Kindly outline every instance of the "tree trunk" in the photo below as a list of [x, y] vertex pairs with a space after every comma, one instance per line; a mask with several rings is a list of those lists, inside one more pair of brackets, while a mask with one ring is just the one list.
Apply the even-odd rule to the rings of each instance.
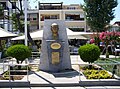
[[30, 35], [30, 30], [28, 25], [28, 28], [27, 35], [29, 42], [33, 45], [31, 46], [35, 46], [35, 44], [33, 40]]
[[108, 41], [106, 41], [106, 52], [105, 56], [106, 54], [106, 58], [109, 58], [108, 46]]

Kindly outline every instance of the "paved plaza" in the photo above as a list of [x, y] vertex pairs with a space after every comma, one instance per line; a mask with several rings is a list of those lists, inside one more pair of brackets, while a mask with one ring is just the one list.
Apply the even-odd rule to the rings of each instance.
[[[10, 88], [0, 88], [1, 89], [120, 89], [120, 86], [79, 86], [79, 82], [86, 79], [85, 78], [85, 77], [81, 75], [83, 74], [79, 73], [79, 68], [77, 67], [80, 67], [76, 64], [88, 64], [84, 62], [83, 62], [78, 55], [72, 55], [71, 57], [71, 61], [72, 67], [75, 71], [64, 73], [66, 72], [62, 73], [49, 73], [42, 71], [30, 72], [29, 76], [28, 77], [26, 76], [20, 81], [27, 81], [27, 77], [30, 82], [31, 86], [32, 87], [22, 87], [20, 88], [18, 87], [14, 88], [16, 87]], [[32, 62], [35, 63], [39, 63], [39, 59], [36, 59]], [[55, 85], [53, 84], [57, 85], [55, 87], [51, 86], [48, 85], [53, 85], [51, 84]], [[101, 57], [104, 57], [102, 54]], [[115, 56], [111, 56], [109, 57], [113, 57]]]
[[[55, 85], [59, 84], [57, 85], [61, 84], [61, 88], [60, 86], [58, 87], [41, 87], [44, 89], [44, 88], [47, 89], [120, 89], [120, 86], [90, 86], [88, 87], [84, 86], [86, 87], [81, 87], [76, 84], [79, 84], [79, 80], [80, 81], [86, 80], [84, 76], [83, 77], [81, 73], [79, 73], [79, 68], [77, 67], [80, 67], [76, 64], [88, 64], [84, 62], [80, 59], [79, 55], [73, 55], [72, 54], [71, 59], [72, 68], [76, 70], [77, 71], [75, 71], [68, 73], [67, 71], [67, 74], [63, 73], [60, 73], [56, 74], [58, 73], [53, 73], [53, 74], [41, 71], [39, 71], [32, 73], [29, 75], [29, 79], [30, 83], [34, 85], [35, 84], [43, 85], [46, 84], [57, 84]], [[112, 56], [111, 54], [110, 58], [114, 58], [116, 56]], [[24, 80], [28, 79], [27, 78], [27, 76], [22, 79]], [[34, 88], [30, 88], [33, 89], [37, 89], [37, 87], [32, 87]], [[101, 55], [101, 57], [106, 57], [103, 55]]]

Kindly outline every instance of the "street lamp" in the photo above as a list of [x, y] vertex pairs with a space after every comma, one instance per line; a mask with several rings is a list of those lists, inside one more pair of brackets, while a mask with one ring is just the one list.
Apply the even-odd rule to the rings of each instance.
[[25, 0], [24, 3], [24, 13], [25, 19], [24, 17], [25, 22], [24, 20], [25, 30], [25, 45], [27, 46], [28, 45], [28, 41], [26, 40], [28, 40], [27, 33], [27, 6], [28, 8], [27, 4], [27, 0]]

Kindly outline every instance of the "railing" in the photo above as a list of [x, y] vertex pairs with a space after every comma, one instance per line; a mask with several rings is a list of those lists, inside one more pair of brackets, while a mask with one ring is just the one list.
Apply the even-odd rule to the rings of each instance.
[[32, 59], [39, 57], [38, 58], [40, 57], [40, 53], [42, 52], [32, 52]]
[[[13, 65], [8, 65], [9, 69], [8, 72], [9, 70], [9, 82], [11, 79], [12, 78], [15, 76], [23, 76], [27, 75], [27, 81], [29, 81], [28, 72], [29, 70], [28, 69], [29, 65], [27, 64], [11, 64]], [[21, 66], [19, 67], [26, 66], [26, 69], [22, 70], [18, 70], [14, 69], [11, 68], [15, 66], [19, 66], [17, 67]], [[18, 73], [26, 72], [22, 75], [20, 74], [18, 75], [19, 74], [14, 74], [16, 72], [20, 72]], [[13, 73], [13, 74], [12, 75], [12, 73]]]
[[[98, 63], [88, 64], [89, 63], [82, 64], [84, 63], [79, 64], [75, 63], [76, 64], [72, 64], [72, 67], [74, 65], [78, 66], [77, 69], [74, 70], [77, 70], [79, 74], [77, 76], [79, 77], [79, 81], [80, 81], [84, 78], [82, 77], [86, 78], [85, 77], [81, 70], [81, 67], [86, 66], [92, 65], [97, 67], [98, 69], [96, 70], [100, 71], [101, 69], [105, 70], [115, 78], [119, 80], [120, 78], [120, 62], [115, 62], [117, 61], [110, 63], [104, 63], [106, 62], [102, 63]], [[16, 71], [20, 72], [24, 70], [13, 70], [9, 67], [14, 66], [27, 66], [27, 69], [23, 71], [27, 72], [26, 73], [27, 78], [26, 81], [29, 81], [28, 72], [29, 71], [28, 68], [29, 66], [34, 65], [39, 65], [39, 61], [37, 59], [36, 62], [32, 62], [28, 64], [17, 64], [13, 62], [15, 61], [10, 62], [10, 61], [6, 63], [3, 62], [3, 64], [1, 64], [0, 65], [2, 65], [4, 70], [3, 72], [3, 74], [6, 70], [5, 71], [6, 67], [9, 72], [9, 74], [10, 78], [9, 76], [9, 81], [11, 81], [11, 78], [10, 77], [15, 76], [20, 76], [18, 75], [13, 75], [10, 73], [14, 71], [18, 72]], [[33, 52], [36, 53], [38, 52]]]
[[[7, 69], [3, 69], [3, 71], [0, 75], [2, 76], [4, 75], [1, 75], [2, 74], [6, 72], [7, 70], [9, 75], [5, 75], [5, 76], [9, 77], [9, 82], [11, 82], [11, 79], [12, 81], [14, 76], [20, 76], [18, 77], [27, 75], [27, 77], [26, 81], [28, 82], [29, 80], [28, 75], [29, 69], [28, 71], [29, 64], [9, 64], [9, 61], [8, 64], [2, 63], [4, 64], [0, 64], [2, 67], [3, 65], [3, 68], [7, 67], [5, 68]], [[22, 66], [20, 67], [25, 66], [26, 66], [26, 69], [23, 70], [13, 69], [15, 66]], [[19, 74], [13, 74], [18, 72], [21, 73], [21, 72], [25, 72], [23, 75]]]

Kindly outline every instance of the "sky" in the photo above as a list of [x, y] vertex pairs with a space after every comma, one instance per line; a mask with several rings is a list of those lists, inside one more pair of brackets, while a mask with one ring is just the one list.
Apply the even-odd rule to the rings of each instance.
[[[38, 1], [42, 2], [40, 3], [45, 3], [45, 2], [49, 3], [58, 2], [63, 2], [64, 5], [75, 4], [83, 4], [85, 2], [82, 0], [29, 0], [31, 8], [35, 8], [35, 6], [38, 6]], [[118, 4], [116, 8], [115, 7], [115, 11], [114, 15], [115, 13], [115, 17], [110, 23], [110, 24], [114, 24], [114, 22], [119, 21], [120, 21], [120, 0], [118, 0]]]

